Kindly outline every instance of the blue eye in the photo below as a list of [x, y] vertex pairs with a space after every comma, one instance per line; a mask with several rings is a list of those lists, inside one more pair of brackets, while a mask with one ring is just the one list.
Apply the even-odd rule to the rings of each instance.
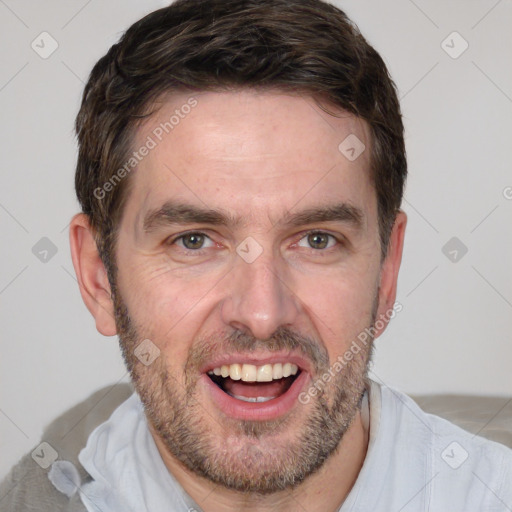
[[[337, 241], [334, 236], [327, 233], [321, 232], [310, 232], [300, 240], [298, 245], [302, 247], [306, 246], [313, 249], [320, 250], [329, 248], [335, 245]], [[304, 240], [307, 245], [304, 245]]]

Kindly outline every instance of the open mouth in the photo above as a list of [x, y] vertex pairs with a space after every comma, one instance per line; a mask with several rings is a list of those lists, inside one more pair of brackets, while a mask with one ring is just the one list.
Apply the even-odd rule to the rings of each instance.
[[229, 418], [253, 421], [276, 420], [290, 414], [300, 402], [299, 397], [301, 393], [311, 381], [311, 368], [308, 360], [296, 354], [270, 354], [228, 354], [203, 367], [200, 382], [212, 403], [219, 411]]
[[206, 373], [215, 385], [231, 397], [244, 402], [259, 403], [271, 401], [285, 395], [302, 372], [296, 364], [290, 363], [283, 363], [267, 364], [260, 366], [249, 364], [241, 364], [235, 363], [214, 368]]

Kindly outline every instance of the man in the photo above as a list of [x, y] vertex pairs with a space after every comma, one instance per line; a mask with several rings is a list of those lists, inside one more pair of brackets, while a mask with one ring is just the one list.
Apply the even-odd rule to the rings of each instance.
[[[61, 461], [48, 474], [56, 489], [53, 509], [51, 495], [44, 495], [49, 509], [103, 511], [287, 511], [512, 510], [512, 450], [473, 436], [443, 420], [423, 413], [410, 398], [367, 378], [373, 343], [400, 305], [394, 303], [407, 216], [400, 209], [406, 169], [402, 122], [396, 92], [383, 61], [340, 10], [319, 0], [181, 0], [136, 22], [92, 69], [76, 124], [79, 146], [75, 188], [83, 211], [72, 219], [70, 230], [72, 256], [82, 296], [102, 335], [117, 334], [136, 392], [91, 433], [79, 455], [80, 469]], [[461, 464], [449, 466], [440, 455], [448, 447]]]

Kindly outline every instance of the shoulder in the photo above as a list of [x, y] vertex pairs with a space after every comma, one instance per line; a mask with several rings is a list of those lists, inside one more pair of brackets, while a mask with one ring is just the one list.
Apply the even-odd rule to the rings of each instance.
[[57, 489], [50, 480], [49, 475], [54, 461], [66, 461], [76, 468], [77, 476], [83, 483], [90, 477], [78, 461], [78, 454], [85, 445], [90, 434], [97, 426], [106, 421], [118, 406], [133, 394], [133, 387], [125, 382], [101, 389], [57, 418], [45, 429], [40, 443], [29, 453], [23, 456], [0, 484], [0, 509], [6, 512], [22, 511], [55, 512], [61, 511], [74, 512], [86, 510], [77, 493], [72, 493], [68, 496]]
[[[460, 506], [461, 500], [474, 508], [477, 504], [487, 510], [505, 510], [504, 504], [510, 507], [512, 503], [512, 449], [502, 444], [483, 437], [477, 434], [484, 431], [493, 415], [488, 415], [486, 419], [471, 423], [466, 420], [461, 423], [472, 428], [471, 432], [437, 415], [423, 410], [414, 399], [388, 386], [381, 386], [382, 400], [382, 415], [391, 414], [395, 416], [395, 432], [398, 437], [408, 440], [401, 448], [403, 458], [417, 458], [419, 463], [424, 467], [426, 479], [426, 492], [430, 497], [432, 508], [436, 504], [445, 506], [453, 502], [453, 506]], [[458, 403], [454, 400], [452, 408]]]

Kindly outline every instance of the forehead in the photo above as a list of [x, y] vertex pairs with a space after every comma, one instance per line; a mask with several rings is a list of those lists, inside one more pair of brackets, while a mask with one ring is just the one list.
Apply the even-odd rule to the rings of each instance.
[[170, 95], [159, 103], [154, 113], [138, 128], [134, 147], [136, 151], [144, 146], [150, 148], [139, 161], [133, 174], [127, 208], [138, 209], [138, 216], [170, 199], [216, 208], [236, 210], [238, 217], [272, 216], [277, 217], [293, 209], [313, 207], [319, 203], [360, 202], [357, 206], [365, 210], [375, 210], [375, 195], [369, 174], [371, 142], [367, 123], [339, 109], [336, 117], [324, 112], [311, 97], [272, 92], [245, 90], [233, 92], [204, 92], [193, 95], [184, 93]]

